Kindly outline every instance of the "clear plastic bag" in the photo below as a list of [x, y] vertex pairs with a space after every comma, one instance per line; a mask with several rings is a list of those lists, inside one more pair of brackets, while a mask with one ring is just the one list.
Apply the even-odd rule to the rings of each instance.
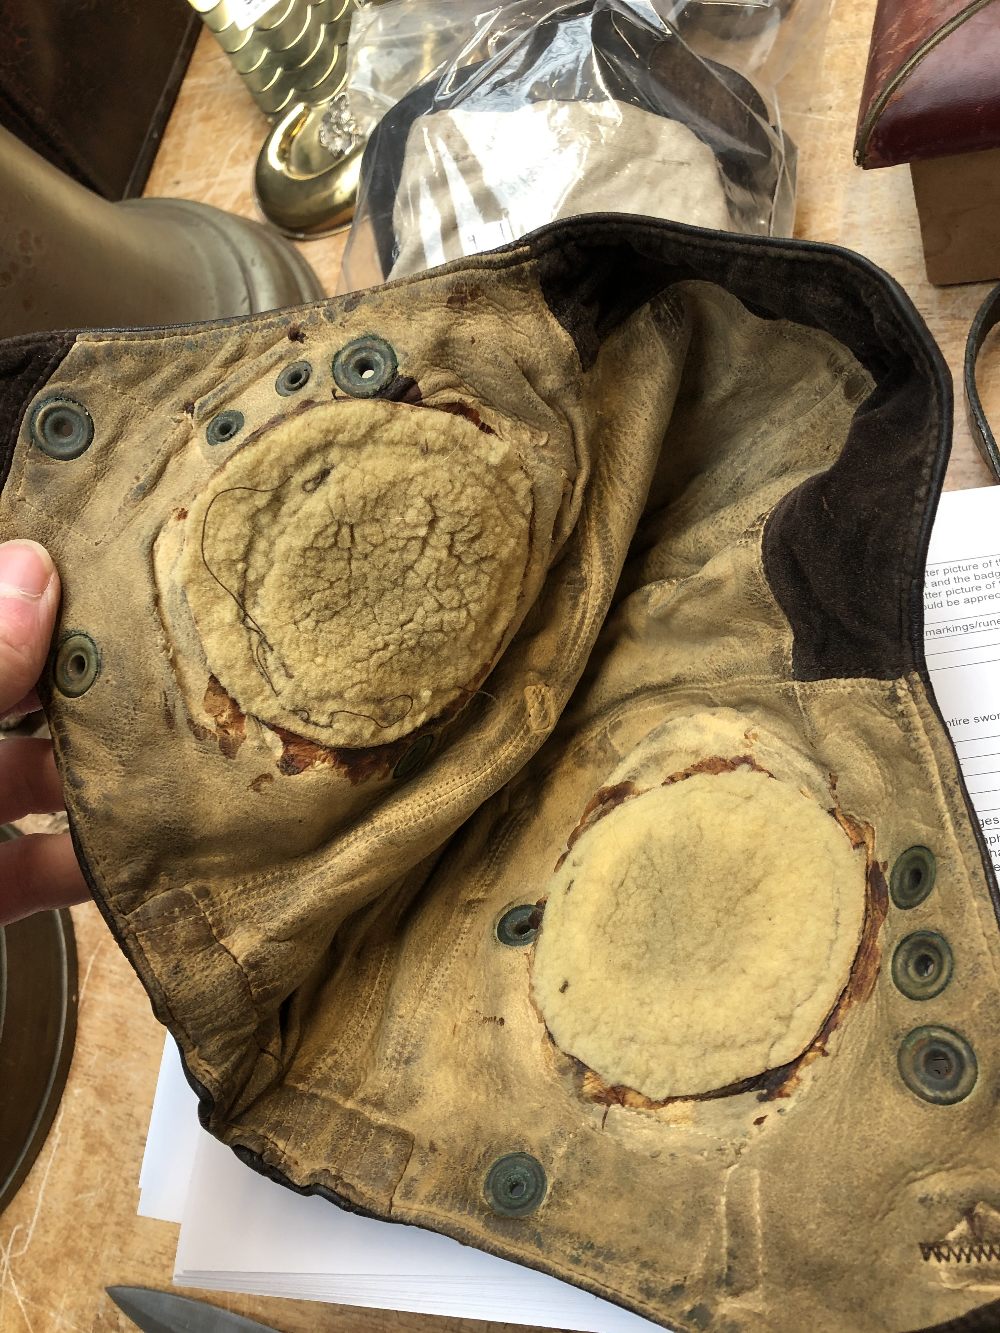
[[705, 227], [760, 234], [787, 234], [793, 220], [795, 151], [780, 125], [774, 87], [827, 10], [827, 0], [572, 0], [521, 0], [484, 10], [482, 0], [393, 0], [356, 14], [350, 41], [348, 89], [352, 112], [362, 132], [369, 132], [354, 221], [345, 251], [340, 290], [353, 290], [511, 241], [548, 221], [577, 213], [613, 211], [658, 216]]

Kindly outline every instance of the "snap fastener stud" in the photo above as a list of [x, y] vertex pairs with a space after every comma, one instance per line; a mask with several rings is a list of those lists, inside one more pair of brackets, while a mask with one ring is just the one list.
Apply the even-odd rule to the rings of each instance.
[[227, 443], [235, 437], [242, 429], [245, 423], [245, 419], [242, 412], [230, 409], [219, 413], [209, 421], [206, 431], [206, 441], [211, 446]]
[[310, 363], [306, 361], [297, 361], [285, 367], [278, 376], [275, 383], [275, 389], [280, 396], [290, 396], [305, 387], [311, 376], [312, 369]]
[[899, 1073], [910, 1090], [925, 1101], [941, 1105], [955, 1104], [967, 1097], [977, 1082], [978, 1068], [973, 1049], [965, 1038], [948, 1028], [936, 1026], [924, 1026], [911, 1031], [901, 1044], [898, 1055]]
[[897, 859], [890, 874], [890, 893], [892, 900], [897, 907], [906, 910], [914, 908], [925, 900], [933, 888], [936, 875], [936, 864], [934, 854], [924, 846], [916, 845], [906, 850]]
[[392, 775], [395, 780], [405, 780], [417, 772], [424, 764], [434, 744], [434, 737], [430, 734], [425, 734], [416, 740], [405, 752], [395, 766]]
[[541, 922], [542, 909], [534, 904], [523, 904], [511, 908], [502, 915], [496, 925], [495, 933], [499, 942], [510, 947], [524, 947], [534, 942]]
[[33, 443], [45, 454], [60, 461], [68, 461], [81, 455], [90, 445], [94, 436], [94, 424], [88, 410], [81, 404], [70, 398], [54, 395], [37, 404], [31, 415], [29, 428]]
[[907, 997], [914, 1000], [927, 1000], [942, 992], [951, 979], [953, 968], [953, 954], [945, 938], [937, 932], [919, 931], [906, 936], [897, 946], [892, 959], [892, 974], [895, 985]]
[[74, 698], [82, 696], [92, 686], [100, 671], [100, 654], [94, 641], [86, 633], [74, 632], [63, 639], [57, 650], [53, 672], [55, 685], [65, 697]]
[[396, 377], [398, 364], [394, 350], [385, 340], [373, 335], [367, 335], [349, 342], [335, 356], [332, 365], [334, 380], [342, 391], [354, 397], [367, 398], [374, 397], [388, 387]]
[[521, 1216], [536, 1210], [544, 1197], [548, 1185], [543, 1167], [533, 1156], [523, 1152], [517, 1152], [501, 1157], [494, 1162], [486, 1176], [484, 1191], [487, 1202], [493, 1212], [502, 1216]]

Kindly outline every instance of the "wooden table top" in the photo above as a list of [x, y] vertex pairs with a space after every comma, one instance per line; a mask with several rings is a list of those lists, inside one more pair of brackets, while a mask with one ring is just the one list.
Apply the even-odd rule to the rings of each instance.
[[[0, 1221], [0, 1333], [131, 1329], [103, 1292], [107, 1284], [134, 1284], [170, 1288], [177, 1227], [136, 1217], [138, 1175], [163, 1040], [140, 985], [92, 905], [73, 910], [80, 962], [79, 1027], [71, 1073], [54, 1128], [32, 1172]], [[909, 173], [905, 167], [862, 174], [851, 162], [852, 140], [875, 0], [836, 0], [821, 57], [809, 68], [808, 98], [786, 110], [785, 124], [800, 147], [797, 235], [857, 249], [891, 273], [912, 296], [957, 377], [969, 323], [987, 288], [982, 285], [935, 289], [926, 281]], [[252, 217], [251, 170], [266, 126], [227, 60], [206, 32], [200, 39], [150, 178], [146, 194], [192, 198]], [[511, 1325], [208, 1293], [208, 1299], [294, 1333], [515, 1333]], [[960, 410], [947, 486], [954, 488], [988, 484], [990, 477], [974, 450]], [[300, 247], [330, 293], [334, 290], [344, 239], [341, 235]], [[1000, 354], [984, 362], [994, 389], [983, 396], [1000, 421]]]

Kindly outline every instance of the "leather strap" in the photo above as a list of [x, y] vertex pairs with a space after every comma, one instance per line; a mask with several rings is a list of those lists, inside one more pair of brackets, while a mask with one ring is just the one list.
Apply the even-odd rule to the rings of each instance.
[[996, 478], [1000, 481], [1000, 452], [984, 411], [976, 383], [976, 367], [980, 351], [988, 335], [1000, 321], [1000, 285], [988, 295], [975, 316], [967, 340], [964, 368], [967, 414], [968, 423], [974, 440], [988, 466]]

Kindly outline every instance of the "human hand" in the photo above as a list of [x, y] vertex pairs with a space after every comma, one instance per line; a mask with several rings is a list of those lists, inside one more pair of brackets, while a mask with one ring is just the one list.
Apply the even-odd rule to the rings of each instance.
[[[0, 543], [0, 716], [23, 715], [40, 707], [35, 688], [47, 657], [60, 598], [60, 579], [50, 556], [40, 545], [26, 541]], [[34, 834], [0, 843], [0, 924], [6, 924], [40, 910], [86, 901], [89, 895], [68, 833], [58, 834]], [[55, 765], [51, 741], [41, 739], [15, 738], [0, 741], [0, 824], [31, 814], [56, 812], [64, 808], [62, 786]]]

